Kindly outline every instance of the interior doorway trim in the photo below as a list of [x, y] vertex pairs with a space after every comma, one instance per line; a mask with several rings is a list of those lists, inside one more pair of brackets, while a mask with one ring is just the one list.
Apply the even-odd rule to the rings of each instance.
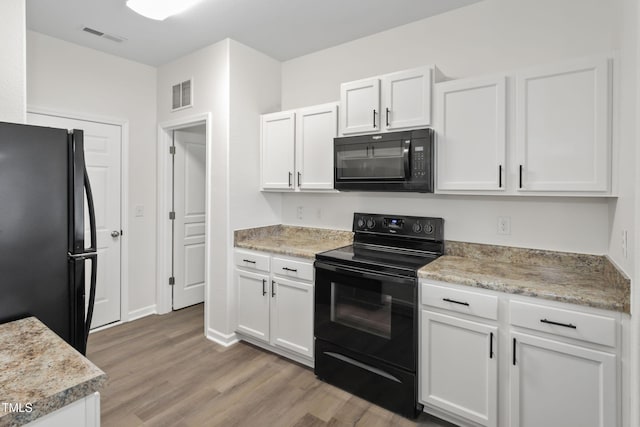
[[205, 205], [206, 209], [205, 224], [205, 289], [204, 293], [205, 319], [209, 317], [208, 311], [209, 307], [208, 300], [210, 280], [212, 274], [209, 259], [211, 252], [211, 232], [210, 224], [211, 204], [210, 185], [212, 174], [212, 134], [211, 129], [212, 113], [203, 113], [160, 123], [158, 129], [157, 172], [158, 191], [157, 220], [157, 292], [156, 304], [158, 314], [164, 314], [172, 311], [172, 295], [169, 283], [171, 259], [171, 224], [169, 218], [172, 186], [171, 181], [171, 165], [169, 151], [172, 141], [172, 131], [198, 125], [205, 125], [206, 164], [205, 173]]
[[27, 113], [37, 114], [76, 120], [87, 121], [119, 126], [121, 127], [121, 190], [120, 194], [121, 200], [121, 227], [124, 233], [121, 237], [121, 254], [120, 265], [121, 263], [120, 282], [121, 291], [120, 294], [120, 321], [109, 324], [99, 328], [94, 329], [93, 332], [121, 324], [129, 321], [129, 237], [130, 233], [129, 222], [129, 120], [125, 119], [105, 116], [93, 115], [84, 113], [46, 108], [31, 105], [27, 105]]

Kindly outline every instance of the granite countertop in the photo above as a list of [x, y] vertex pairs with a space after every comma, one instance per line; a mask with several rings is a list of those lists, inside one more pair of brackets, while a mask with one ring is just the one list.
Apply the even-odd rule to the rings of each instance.
[[[79, 353], [37, 319], [33, 317], [23, 319], [0, 325], [0, 367], [0, 427], [23, 425], [74, 402], [99, 390], [106, 381], [106, 374]], [[31, 407], [32, 412], [10, 412], [3, 403], [20, 404], [23, 409]]]
[[445, 255], [419, 270], [419, 277], [445, 282], [528, 296], [603, 309], [630, 313], [630, 280], [612, 264], [607, 257], [601, 256], [505, 247], [455, 242], [447, 242]]
[[235, 231], [234, 236], [235, 247], [309, 259], [315, 259], [315, 254], [352, 244], [353, 238], [353, 233], [349, 231], [334, 230], [282, 225], [269, 226]]

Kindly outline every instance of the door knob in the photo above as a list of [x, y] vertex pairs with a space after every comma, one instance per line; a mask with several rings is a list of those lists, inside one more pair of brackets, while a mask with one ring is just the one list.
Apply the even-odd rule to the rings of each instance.
[[111, 237], [116, 238], [119, 236], [120, 236], [120, 232], [116, 230], [115, 230], [111, 232]]

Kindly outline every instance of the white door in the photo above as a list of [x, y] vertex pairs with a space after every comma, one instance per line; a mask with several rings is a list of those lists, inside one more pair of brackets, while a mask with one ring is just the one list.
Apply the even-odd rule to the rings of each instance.
[[384, 108], [381, 112], [382, 127], [389, 130], [401, 128], [427, 126], [431, 124], [431, 101], [433, 70], [427, 66], [415, 69], [384, 75], [382, 82], [383, 104]]
[[437, 84], [435, 88], [436, 107], [437, 157], [437, 190], [505, 190], [506, 129], [506, 76], [484, 78], [457, 80]]
[[511, 333], [514, 353], [511, 368], [511, 427], [604, 427], [617, 426], [617, 414], [616, 355], [519, 333]]
[[312, 285], [284, 279], [277, 278], [272, 282], [271, 305], [271, 345], [282, 347], [308, 357], [313, 357], [313, 304], [314, 298]]
[[173, 198], [175, 214], [173, 256], [174, 263], [173, 310], [204, 302], [205, 274], [205, 243], [206, 151], [206, 131], [204, 125], [186, 130], [174, 130], [174, 185]]
[[294, 164], [295, 126], [295, 112], [281, 112], [261, 116], [261, 155], [262, 159], [261, 176], [261, 183], [262, 189], [294, 190]]
[[610, 181], [611, 93], [609, 62], [605, 57], [573, 61], [565, 64], [540, 67], [518, 73], [516, 77], [516, 126], [519, 184], [519, 191], [560, 191], [605, 192], [609, 190]]
[[340, 125], [341, 133], [344, 134], [379, 131], [381, 128], [380, 123], [380, 80], [376, 78], [350, 82], [341, 84], [340, 115]]
[[476, 422], [484, 426], [497, 426], [497, 327], [491, 326], [423, 310], [421, 314], [421, 365], [420, 374], [421, 398], [424, 403], [446, 410]]
[[337, 135], [337, 104], [333, 103], [305, 108], [298, 111], [296, 127], [296, 165], [297, 173], [296, 180], [298, 188], [302, 190], [331, 190], [334, 186], [333, 177], [334, 173], [333, 140]]
[[269, 276], [240, 270], [236, 270], [237, 322], [237, 331], [244, 334], [254, 337], [268, 343], [269, 341], [269, 329], [270, 322], [269, 313], [271, 289], [269, 281]]
[[[95, 328], [120, 320], [121, 304], [121, 245], [120, 241], [121, 223], [121, 126], [70, 119], [40, 114], [28, 113], [28, 124], [71, 129], [83, 129], [84, 135], [85, 159], [93, 194], [96, 217], [98, 261], [95, 303], [91, 328]], [[85, 244], [89, 245], [89, 223], [87, 210], [85, 205]], [[89, 284], [91, 270], [87, 268], [86, 275], [87, 289]]]

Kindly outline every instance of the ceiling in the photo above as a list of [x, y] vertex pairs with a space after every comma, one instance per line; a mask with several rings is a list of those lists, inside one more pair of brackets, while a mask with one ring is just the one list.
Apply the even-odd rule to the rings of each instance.
[[[151, 20], [138, 15], [125, 6], [126, 0], [26, 0], [28, 29], [81, 45], [154, 66], [164, 64], [191, 52], [229, 37], [265, 53], [273, 58], [283, 61], [474, 3], [480, 0], [205, 0], [182, 14], [160, 21]], [[81, 31], [84, 26], [126, 40], [119, 43]]]

